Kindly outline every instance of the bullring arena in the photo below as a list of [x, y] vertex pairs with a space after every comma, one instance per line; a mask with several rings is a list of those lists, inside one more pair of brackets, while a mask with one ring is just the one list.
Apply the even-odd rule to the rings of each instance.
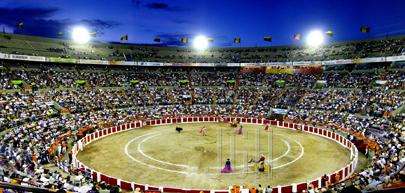
[[[138, 121], [106, 129], [88, 135], [74, 146], [75, 164], [91, 172], [94, 179], [112, 184], [120, 185], [123, 189], [131, 189], [139, 187], [143, 190], [151, 190], [158, 189], [165, 192], [206, 191], [213, 191], [226, 192], [230, 184], [241, 184], [248, 185], [252, 183], [258, 184], [271, 185], [277, 193], [279, 188], [283, 192], [302, 190], [310, 183], [317, 187], [321, 186], [320, 177], [326, 174], [335, 182], [346, 179], [355, 169], [358, 159], [357, 148], [348, 140], [334, 132], [309, 126], [255, 118], [236, 118], [243, 126], [243, 134], [237, 135], [228, 123], [235, 118], [223, 117], [180, 117], [178, 118]], [[256, 158], [260, 154], [266, 155], [271, 169], [266, 168], [266, 172], [258, 172], [255, 163], [248, 163], [250, 159]], [[221, 168], [228, 157], [232, 162], [235, 171], [231, 173], [221, 173]], [[207, 127], [207, 136], [202, 136], [198, 131], [200, 127]], [[177, 126], [185, 129], [180, 133], [175, 130]], [[264, 130], [266, 124], [271, 124], [270, 129]]]
[[18, 0], [2, 0], [0, 4], [0, 122], [0, 193], [275, 193], [405, 193], [405, 32], [405, 1], [297, 1], [139, 0], [104, 1], [94, 0], [24, 1]]

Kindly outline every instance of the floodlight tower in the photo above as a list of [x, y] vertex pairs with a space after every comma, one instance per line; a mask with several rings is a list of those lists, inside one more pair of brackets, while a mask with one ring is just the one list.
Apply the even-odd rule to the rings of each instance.
[[76, 43], [81, 44], [85, 44], [89, 42], [91, 38], [91, 35], [87, 28], [86, 28], [82, 26], [77, 26], [73, 28], [71, 36], [73, 41]]
[[307, 35], [306, 39], [306, 43], [309, 47], [316, 48], [320, 46], [324, 43], [324, 34], [319, 30], [313, 30]]
[[206, 36], [202, 35], [200, 35], [196, 36], [193, 40], [193, 48], [197, 50], [198, 51], [205, 51], [209, 46], [209, 40]]

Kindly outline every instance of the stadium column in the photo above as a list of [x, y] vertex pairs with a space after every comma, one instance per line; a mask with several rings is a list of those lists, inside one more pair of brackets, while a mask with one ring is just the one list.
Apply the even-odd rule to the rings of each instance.
[[[249, 158], [248, 157], [248, 152], [250, 152], [246, 149], [248, 149], [247, 145], [243, 145], [244, 149], [243, 158], [244, 172], [241, 173], [242, 176], [248, 172], [249, 170], [248, 162]], [[242, 136], [245, 141], [247, 141], [249, 138], [249, 131], [247, 128], [244, 132], [243, 136]]]
[[220, 172], [221, 171], [222, 165], [223, 164], [222, 161], [223, 161], [222, 158], [222, 128], [219, 128], [219, 131], [217, 133], [217, 159], [218, 163]]
[[249, 170], [248, 165], [248, 153], [245, 149], [245, 151], [243, 151], [243, 164], [244, 168], [242, 173], [241, 171], [241, 176], [245, 176], [243, 175], [246, 174], [248, 171]]
[[236, 162], [235, 149], [236, 144], [235, 140], [236, 136], [234, 135], [230, 135], [229, 138], [230, 138], [229, 141], [229, 152], [230, 150], [229, 154], [230, 158], [234, 163], [235, 166]]
[[260, 128], [258, 127], [256, 127], [256, 138], [255, 142], [256, 140], [256, 145], [255, 149], [256, 151], [255, 156], [258, 156], [259, 158], [260, 152]]
[[[255, 159], [258, 159], [256, 160], [260, 159], [260, 133], [261, 129], [257, 126], [256, 127], [256, 135], [255, 139], [256, 137], [255, 142], [256, 142], [255, 147], [256, 145], [255, 150]], [[257, 179], [258, 178], [254, 178], [256, 179], [256, 184], [258, 184]]]
[[[273, 157], [272, 159], [272, 142], [271, 137], [272, 139], [272, 133], [271, 135], [272, 131], [271, 133], [267, 131], [267, 140], [268, 152], [267, 150], [268, 155], [267, 156], [269, 160], [268, 159], [269, 165], [269, 169], [267, 173], [268, 179], [270, 182], [271, 178], [272, 171], [271, 169]], [[273, 132], [273, 129], [272, 130]]]

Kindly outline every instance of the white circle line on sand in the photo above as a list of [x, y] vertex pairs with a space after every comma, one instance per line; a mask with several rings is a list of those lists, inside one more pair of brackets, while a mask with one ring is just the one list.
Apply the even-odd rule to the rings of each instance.
[[[284, 153], [284, 154], [274, 159], [266, 161], [268, 162], [266, 163], [272, 163], [286, 156], [288, 156], [286, 155], [290, 152], [291, 148], [290, 143], [283, 139], [281, 139], [287, 147], [287, 151], [285, 152]], [[237, 165], [239, 166], [235, 166], [235, 168], [242, 168], [246, 166], [243, 165]], [[209, 167], [215, 169], [221, 169], [218, 167]], [[248, 166], [252, 166], [255, 164], [248, 164]], [[279, 135], [281, 134], [277, 134], [275, 135]]]
[[146, 166], [150, 167], [151, 168], [158, 169], [170, 172], [178, 173], [183, 174], [189, 174], [188, 172], [173, 170], [163, 168], [153, 165], [148, 164], [141, 161], [135, 158], [131, 155], [129, 154], [128, 149], [129, 145], [134, 142], [134, 141], [138, 139], [149, 135], [153, 134], [155, 133], [149, 133], [144, 135], [136, 137], [131, 140], [126, 144], [124, 149], [125, 153], [128, 157], [134, 161]]
[[274, 162], [284, 157], [290, 152], [291, 148], [290, 144], [285, 140], [284, 139], [280, 139], [287, 145], [287, 151], [282, 155], [272, 160], [269, 160], [269, 162]]
[[[177, 164], [169, 162], [156, 159], [144, 153], [144, 152], [142, 149], [143, 143], [152, 138], [157, 136], [161, 135], [161, 133], [157, 133], [157, 134], [149, 136], [141, 141], [142, 142], [138, 143], [137, 149], [139, 153], [140, 153], [145, 157], [149, 159], [163, 164], [170, 165], [178, 167], [181, 167], [189, 169], [191, 168], [189, 165]], [[272, 163], [286, 156], [290, 152], [291, 148], [290, 144], [285, 140], [283, 139], [281, 139], [287, 147], [287, 151], [286, 151], [280, 156], [272, 160], [269, 160], [270, 163]], [[235, 168], [241, 168], [246, 167], [243, 165], [237, 165], [239, 166], [235, 166]], [[216, 169], [220, 169], [220, 167], [211, 167], [209, 168]], [[250, 164], [247, 166], [252, 166], [255, 164]], [[280, 136], [282, 136], [279, 134], [275, 134]]]
[[141, 141], [139, 144], [138, 142], [137, 151], [140, 153], [145, 157], [154, 161], [164, 164], [176, 166], [186, 168], [190, 168], [190, 166], [186, 165], [179, 164], [175, 164], [173, 163], [160, 160], [154, 158], [144, 153], [142, 149], [142, 144], [148, 140], [154, 137], [161, 135], [161, 133], [158, 134], [149, 136]]
[[[271, 168], [271, 170], [278, 169], [280, 169], [281, 168], [289, 165], [296, 162], [297, 161], [304, 155], [304, 148], [301, 143], [294, 139], [295, 142], [300, 146], [301, 150], [301, 152], [299, 156], [293, 160], [285, 164]], [[257, 171], [251, 171], [249, 172], [242, 172], [226, 173], [227, 174], [244, 174], [257, 173]]]
[[[144, 135], [136, 137], [129, 141], [126, 145], [124, 151], [125, 149], [125, 154], [134, 161], [135, 161], [141, 164], [149, 167], [166, 171], [171, 172], [185, 174], [191, 174], [194, 172], [189, 172], [174, 170], [164, 168], [149, 164], [146, 163], [139, 160], [135, 158], [129, 154], [128, 149], [129, 145], [135, 141], [143, 137], [147, 136], [152, 137], [148, 135], [156, 134], [160, 135], [160, 133], [158, 132], [151, 132], [153, 133], [148, 133]], [[295, 159], [294, 160], [282, 165], [271, 168], [272, 169], [278, 169], [284, 167], [293, 163], [300, 159], [304, 154], [304, 148], [301, 143], [294, 139], [295, 142], [300, 146], [301, 150], [301, 152], [299, 156]], [[255, 173], [255, 171], [250, 171], [252, 172], [243, 172], [225, 173], [228, 174], [234, 175], [237, 174], [241, 174], [246, 173], [244, 174], [251, 173]], [[218, 173], [205, 173], [207, 174], [214, 175], [218, 175]], [[190, 168], [192, 167], [188, 166], [186, 167]], [[176, 164], [171, 163], [171, 164], [176, 165]], [[139, 143], [138, 146], [139, 148]], [[163, 162], [165, 161], [160, 161]]]
[[301, 143], [294, 139], [295, 142], [300, 146], [301, 152], [299, 156], [295, 159], [292, 161], [279, 166], [277, 166], [271, 169], [276, 169], [284, 167], [293, 163], [300, 159], [304, 154], [304, 148]]

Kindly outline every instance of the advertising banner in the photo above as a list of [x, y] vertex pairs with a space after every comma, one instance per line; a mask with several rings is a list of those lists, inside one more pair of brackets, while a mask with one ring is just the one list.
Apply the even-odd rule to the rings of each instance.
[[123, 63], [120, 61], [113, 60], [109, 60], [108, 63], [110, 65], [119, 65]]
[[405, 61], [405, 55], [400, 55], [402, 56], [392, 56], [386, 57], [386, 61], [391, 61], [389, 62], [396, 61]]
[[49, 57], [48, 60], [49, 62], [62, 63], [77, 63], [77, 60], [72, 58], [63, 58]]
[[314, 63], [311, 61], [296, 61], [298, 62], [293, 62], [293, 65], [297, 66], [306, 65], [311, 65]]
[[[405, 61], [405, 55], [395, 56], [381, 57], [361, 58], [349, 59], [345, 59], [322, 61], [307, 61], [285, 62], [278, 62], [256, 63], [173, 63], [151, 62], [118, 61], [114, 60], [98, 60], [82, 59], [66, 58], [54, 57], [32, 56], [26, 55], [10, 54], [0, 53], [0, 59], [22, 60], [27, 61], [51, 62], [58, 63], [68, 63], [91, 64], [113, 65], [148, 66], [200, 66], [213, 67], [217, 66], [232, 67], [247, 67], [254, 66], [259, 67], [264, 66], [270, 68], [266, 68], [266, 72], [271, 73], [293, 73], [294, 70], [288, 69], [292, 66], [296, 66], [329, 65], [352, 64], [372, 63], [379, 62]], [[287, 69], [281, 69], [278, 67], [287, 67]]]
[[272, 66], [273, 67], [266, 67], [266, 73], [271, 74], [292, 74], [294, 73], [294, 69], [291, 67]]
[[241, 63], [228, 63], [228, 66], [231, 67], [236, 67], [241, 66]]
[[272, 111], [274, 114], [280, 114], [284, 115], [288, 113], [288, 109], [283, 109], [273, 108]]
[[284, 66], [293, 65], [293, 62], [268, 62], [270, 63], [265, 63], [265, 66]]
[[95, 60], [83, 59], [79, 59], [77, 62], [77, 63], [82, 64], [96, 64], [107, 65], [108, 63], [107, 61], [99, 60]]
[[353, 60], [351, 59], [342, 59], [340, 60], [335, 60], [323, 61], [322, 64], [325, 65], [330, 65], [345, 64], [349, 64], [353, 63]]
[[42, 62], [46, 61], [46, 58], [41, 56], [36, 56], [20, 55], [12, 54], [8, 54], [8, 59], [18, 60], [31, 61], [44, 61]]
[[138, 62], [139, 66], [163, 66], [163, 64], [159, 62]]
[[296, 66], [295, 73], [306, 74], [321, 74], [323, 72], [323, 68], [322, 65], [310, 65], [306, 66]]
[[133, 61], [123, 61], [123, 65], [133, 66], [137, 65], [137, 63]]
[[368, 63], [381, 62], [385, 62], [385, 59], [387, 58], [383, 57], [375, 57], [371, 58], [364, 58], [362, 59], [362, 63]]
[[242, 67], [240, 71], [242, 73], [262, 73], [266, 71], [266, 67], [262, 66], [244, 66], [246, 67]]

